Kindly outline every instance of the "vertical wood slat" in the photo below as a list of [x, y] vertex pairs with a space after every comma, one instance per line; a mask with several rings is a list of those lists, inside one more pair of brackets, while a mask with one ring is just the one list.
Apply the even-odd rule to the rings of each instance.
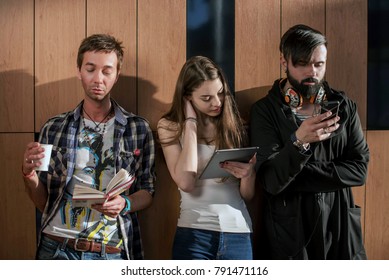
[[[249, 112], [252, 105], [259, 99], [265, 96], [273, 83], [279, 76], [279, 58], [278, 43], [280, 35], [280, 1], [250, 0], [243, 1], [235, 1], [235, 97], [241, 116], [247, 125], [249, 122]], [[263, 234], [264, 230], [262, 222], [263, 187], [256, 183], [256, 193], [254, 199], [247, 203], [253, 225], [253, 253], [255, 258], [263, 259], [267, 257], [264, 248], [263, 239]]]
[[370, 161], [368, 171], [368, 176], [366, 186], [365, 239], [367, 254], [370, 259], [381, 260], [389, 260], [389, 214], [389, 190], [388, 186], [389, 178], [389, 147], [387, 144], [389, 141], [389, 131], [367, 131], [367, 138], [370, 150]]
[[[308, 1], [300, 0], [283, 0], [282, 3], [281, 14], [282, 12], [281, 36], [291, 27], [297, 24], [304, 24], [309, 26], [325, 34], [325, 23], [326, 19], [325, 8], [325, 0], [312, 0]], [[281, 73], [282, 77], [286, 77], [286, 73]]]
[[83, 92], [79, 81], [76, 77], [77, 70], [76, 63], [76, 58], [79, 45], [85, 34], [85, 1], [72, 0], [66, 1], [35, 0], [35, 64], [37, 84], [35, 89], [36, 93], [35, 97], [36, 105], [36, 131], [38, 132], [43, 124], [48, 119], [55, 115], [72, 109], [79, 103], [83, 96]]
[[[166, 1], [152, 0], [138, 1], [138, 78], [139, 82], [138, 91], [138, 114], [149, 120], [153, 130], [156, 130], [156, 125], [162, 114], [166, 112], [170, 106], [179, 72], [186, 59], [186, 0], [170, 0]], [[177, 187], [169, 176], [165, 161], [163, 159], [160, 146], [157, 150], [156, 172], [157, 170], [156, 192], [152, 206], [148, 209], [140, 213], [143, 241], [145, 248], [145, 255], [147, 259], [169, 259], [171, 255], [171, 247], [177, 221], [179, 205]]]
[[0, 133], [0, 147], [2, 147], [2, 167], [0, 170], [2, 193], [0, 197], [0, 223], [2, 226], [0, 233], [1, 246], [0, 247], [0, 259], [34, 259], [36, 247], [35, 222], [35, 208], [24, 189], [23, 181], [20, 169], [25, 149], [27, 143], [33, 141], [34, 133]]
[[139, 31], [138, 42], [138, 76], [139, 82], [138, 113], [149, 120], [154, 131], [158, 121], [162, 114], [166, 112], [170, 105], [174, 91], [179, 72], [186, 59], [186, 0], [169, 0], [165, 1], [153, 0], [143, 0], [138, 2]]
[[[0, 20], [3, 26], [2, 41], [5, 49], [0, 55], [0, 102], [5, 105], [0, 110], [0, 142], [7, 161], [16, 160], [0, 172], [4, 182], [6, 196], [0, 197], [4, 223], [13, 236], [1, 237], [7, 246], [1, 247], [0, 258], [17, 259], [33, 258], [35, 241], [34, 210], [22, 189], [23, 185], [19, 178], [21, 154], [9, 156], [8, 149], [22, 154], [26, 143], [33, 139], [33, 135], [7, 134], [3, 132], [31, 132], [34, 128], [34, 112], [33, 89], [34, 83], [33, 50], [35, 46], [37, 109], [36, 131], [49, 116], [73, 108], [83, 96], [79, 81], [75, 78], [76, 66], [75, 61], [78, 45], [86, 35], [102, 30], [112, 32], [125, 42], [127, 60], [124, 69], [131, 70], [122, 74], [131, 77], [133, 72], [132, 53], [134, 49], [132, 40], [133, 20], [130, 13], [128, 22], [122, 18], [129, 6], [133, 10], [135, 4], [118, 1], [113, 2], [114, 10], [100, 9], [96, 6], [105, 4], [100, 1], [66, 1], [66, 5], [59, 1], [27, 0], [1, 1]], [[345, 90], [347, 95], [357, 101], [362, 122], [365, 128], [366, 114], [365, 107], [366, 101], [367, 39], [366, 33], [367, 1], [363, 0], [352, 1], [326, 0], [324, 30], [320, 10], [315, 9], [324, 1], [282, 1], [282, 13], [278, 9], [279, 2], [245, 0], [236, 2], [236, 27], [241, 26], [236, 35], [236, 49], [241, 58], [236, 57], [236, 71], [237, 99], [248, 100], [248, 104], [267, 92], [267, 88], [280, 72], [273, 69], [273, 49], [271, 45], [276, 44], [274, 54], [278, 56], [279, 35], [285, 30], [287, 25], [302, 22], [326, 32], [329, 42], [329, 53], [326, 78], [334, 88]], [[141, 4], [142, 27], [139, 31], [140, 66], [139, 87], [141, 115], [152, 116], [153, 127], [160, 114], [165, 112], [171, 101], [173, 84], [185, 59], [185, 15], [184, 0], [169, 2], [167, 6], [178, 3], [176, 8], [170, 8], [172, 14], [180, 18], [166, 20], [167, 12], [158, 1], [135, 1]], [[388, 222], [384, 214], [389, 212], [386, 206], [387, 158], [389, 153], [383, 144], [388, 142], [387, 131], [367, 131], [371, 153], [368, 180], [365, 188], [355, 188], [356, 200], [362, 201], [366, 190], [365, 237], [368, 256], [373, 259], [388, 259], [387, 228]], [[163, 245], [160, 237], [155, 238], [155, 233], [167, 228], [170, 239], [177, 216], [177, 193], [162, 159], [157, 154], [158, 187], [153, 206], [141, 214], [143, 232], [147, 243], [146, 254], [148, 259], [168, 258], [168, 254], [156, 252], [168, 248], [170, 243]], [[24, 216], [32, 214], [20, 229], [14, 222], [15, 218], [10, 213], [17, 212], [14, 201], [22, 201]], [[125, 103], [133, 99], [132, 92], [130, 96], [122, 96], [125, 109], [132, 108], [133, 104]], [[269, 19], [282, 15], [282, 27], [278, 23], [265, 24]], [[109, 20], [100, 24], [98, 17], [105, 10], [109, 15]], [[257, 95], [243, 96], [243, 92], [252, 88], [256, 89]], [[130, 31], [123, 32], [122, 22], [130, 25]], [[259, 11], [250, 13], [246, 4]], [[240, 42], [248, 42], [249, 46], [239, 46]], [[160, 221], [162, 209], [168, 209]], [[33, 27], [34, 3], [36, 22]], [[119, 18], [112, 17], [115, 13], [120, 14]], [[18, 118], [11, 118], [18, 111]], [[255, 50], [263, 48], [267, 53]], [[119, 11], [120, 4], [126, 7]], [[278, 58], [274, 64], [278, 69]], [[253, 31], [243, 34], [248, 29]], [[252, 54], [246, 56], [245, 51]], [[10, 250], [11, 246], [18, 249]]]
[[325, 32], [325, 24], [326, 20], [325, 7], [326, 0], [308, 0], [310, 1], [302, 0], [282, 0], [282, 24], [281, 35], [285, 32], [291, 27], [296, 24], [304, 24], [318, 30], [324, 34]]
[[249, 110], [252, 104], [261, 97], [265, 96], [273, 82], [279, 75], [279, 56], [278, 45], [280, 30], [280, 1], [253, 0], [235, 1], [235, 78], [236, 100], [243, 119], [247, 122], [249, 121]]
[[139, 212], [140, 223], [145, 255], [145, 259], [150, 259], [169, 260], [171, 257], [174, 236], [179, 215], [180, 195], [177, 187], [171, 177], [166, 165], [163, 155], [162, 148], [159, 146], [156, 151], [156, 169], [157, 179], [154, 198], [151, 207], [145, 210]]
[[12, 1], [0, 0], [0, 20], [1, 32], [0, 43], [2, 47], [0, 54], [0, 132], [32, 132], [34, 128], [33, 107], [34, 109], [33, 90], [34, 86], [33, 67], [33, 0], [18, 0]]
[[[334, 89], [345, 91], [346, 95], [357, 103], [359, 116], [361, 120], [362, 128], [366, 128], [367, 115], [366, 111], [367, 93], [367, 0], [362, 0], [352, 1], [352, 5], [347, 5], [348, 9], [342, 8], [347, 2], [339, 0], [326, 0], [326, 35], [328, 42], [328, 50], [327, 71], [326, 78]], [[363, 187], [353, 188], [354, 199], [357, 205], [362, 206], [362, 226], [366, 225], [366, 215], [367, 207], [365, 203], [367, 188]], [[364, 231], [364, 238], [367, 238], [366, 231], [366, 227], [363, 227]]]
[[136, 0], [113, 0], [109, 1], [101, 0], [88, 0], [87, 5], [87, 36], [98, 33], [106, 33], [115, 37], [123, 43], [124, 49], [124, 59], [119, 79], [112, 91], [112, 96], [125, 110], [132, 112], [137, 113], [136, 72], [136, 66], [137, 62], [136, 51], [137, 37], [136, 39], [137, 24], [136, 15], [137, 11]]
[[327, 13], [326, 25], [328, 44], [327, 78], [330, 82], [330, 85], [336, 89], [345, 91], [346, 95], [358, 103], [358, 111], [360, 116], [363, 129], [366, 129], [367, 115], [367, 55], [368, 51], [367, 38], [367, 0], [346, 1], [340, 0], [326, 0], [326, 15]]

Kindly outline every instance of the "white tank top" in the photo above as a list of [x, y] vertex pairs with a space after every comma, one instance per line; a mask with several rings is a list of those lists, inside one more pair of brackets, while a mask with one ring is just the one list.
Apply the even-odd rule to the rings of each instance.
[[[242, 233], [252, 232], [252, 226], [250, 217], [244, 201], [241, 196], [239, 190], [239, 181], [232, 177], [222, 183], [220, 178], [200, 180], [197, 180], [195, 190], [190, 193], [184, 192], [179, 189], [181, 195], [180, 216], [178, 220], [178, 226], [183, 227], [210, 230], [221, 232]], [[214, 152], [216, 147], [202, 144], [198, 144], [198, 176], [200, 175], [206, 164]]]

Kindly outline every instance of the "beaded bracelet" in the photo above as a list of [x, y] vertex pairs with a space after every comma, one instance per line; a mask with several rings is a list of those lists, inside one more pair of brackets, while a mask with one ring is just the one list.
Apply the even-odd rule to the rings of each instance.
[[197, 119], [193, 117], [189, 117], [185, 119], [185, 122], [190, 121], [197, 123]]
[[25, 174], [23, 171], [23, 165], [21, 169], [24, 179], [25, 177], [27, 179], [33, 177], [35, 175], [36, 171], [34, 170], [30, 173], [29, 174]]
[[120, 213], [120, 215], [126, 215], [131, 209], [131, 203], [128, 197], [124, 195], [120, 195], [125, 199], [126, 203], [126, 205], [125, 206]]

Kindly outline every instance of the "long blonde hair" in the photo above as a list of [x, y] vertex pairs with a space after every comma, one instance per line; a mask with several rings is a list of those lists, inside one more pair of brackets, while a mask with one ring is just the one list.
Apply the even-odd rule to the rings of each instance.
[[181, 70], [177, 81], [171, 108], [167, 113], [161, 116], [175, 125], [162, 128], [176, 131], [176, 136], [172, 139], [164, 139], [160, 144], [167, 145], [177, 142], [183, 133], [185, 120], [184, 103], [184, 99], [191, 94], [207, 80], [214, 80], [219, 78], [223, 85], [224, 101], [221, 114], [213, 119], [216, 127], [215, 145], [216, 149], [235, 148], [242, 147], [247, 145], [248, 139], [247, 134], [242, 121], [235, 101], [230, 91], [224, 74], [219, 66], [214, 63], [211, 59], [201, 56], [195, 56], [186, 61]]

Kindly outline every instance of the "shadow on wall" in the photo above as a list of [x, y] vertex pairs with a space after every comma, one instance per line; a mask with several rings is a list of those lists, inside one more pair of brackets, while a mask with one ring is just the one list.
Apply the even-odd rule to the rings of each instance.
[[[0, 120], [1, 131], [20, 133], [30, 133], [34, 131], [34, 118], [39, 114], [44, 122], [50, 117], [75, 108], [84, 97], [81, 83], [77, 77], [62, 80], [49, 83], [39, 84], [37, 78], [23, 70], [14, 70], [0, 73], [0, 99], [2, 103], [0, 115], [5, 117]], [[157, 174], [156, 189], [153, 203], [151, 207], [139, 213], [146, 258], [151, 259], [170, 259], [171, 247], [178, 216], [179, 201], [177, 188], [171, 179], [162, 155], [161, 149], [156, 144], [156, 170]], [[142, 100], [151, 100], [151, 102], [159, 102], [153, 97], [158, 89], [154, 84], [146, 80], [128, 76], [120, 76], [120, 77], [112, 92], [112, 97], [126, 110], [135, 113]], [[19, 230], [30, 234], [31, 240], [27, 240], [23, 251], [15, 250], [24, 253], [15, 255], [1, 256], [5, 259], [34, 259], [36, 241], [33, 237], [35, 230], [39, 230], [40, 222], [40, 213], [37, 211], [26, 217], [36, 214], [36, 222], [20, 221], [24, 227]], [[16, 189], [24, 189], [22, 181], [18, 180], [20, 169], [15, 173], [15, 165], [5, 166], [4, 175], [10, 178], [3, 178], [7, 181], [14, 181], [21, 185]], [[6, 242], [14, 248], [19, 248], [15, 238], [6, 238]], [[32, 204], [27, 195], [22, 200], [28, 208], [24, 211], [30, 211]], [[141, 94], [150, 98], [138, 98], [137, 90], [142, 88]], [[11, 214], [10, 221], [20, 219], [15, 214]], [[45, 100], [45, 104], [37, 104], [38, 94], [40, 100]], [[24, 150], [25, 146], [14, 147], [20, 150], [21, 155]], [[26, 120], [30, 120], [29, 126], [23, 125]], [[50, 110], [39, 111], [41, 107], [44, 110], [47, 105]], [[14, 112], [18, 112], [18, 119], [14, 117]], [[10, 209], [6, 201], [3, 206]], [[157, 103], [153, 108], [164, 105]], [[10, 228], [6, 221], [4, 221], [5, 227]], [[12, 91], [19, 94], [6, 94]], [[34, 136], [38, 138], [38, 132]], [[144, 105], [140, 104], [144, 107], [151, 108]], [[7, 127], [6, 122], [10, 123]], [[39, 131], [40, 127], [35, 128]], [[14, 236], [11, 232], [10, 237]]]
[[[264, 193], [263, 188], [257, 179], [255, 187], [255, 197], [251, 201], [247, 202], [247, 207], [249, 211], [252, 221], [253, 227], [253, 255], [254, 259], [262, 260], [263, 259], [270, 259], [268, 244], [266, 239], [265, 230], [263, 224], [263, 203], [265, 203]], [[253, 104], [258, 100], [267, 95], [267, 94], [271, 87], [271, 85], [267, 86], [259, 87], [247, 89], [235, 92], [235, 96], [237, 105], [244, 123], [250, 131], [250, 111]]]
[[[51, 117], [64, 112], [74, 109], [84, 97], [84, 93], [80, 81], [77, 77], [70, 78], [47, 83], [40, 82], [39, 79], [22, 69], [0, 72], [0, 101], [3, 105], [0, 110], [0, 131], [7, 132], [26, 132], [39, 131], [42, 125]], [[157, 108], [163, 106], [156, 98], [152, 98], [157, 91], [157, 87], [149, 81], [131, 76], [127, 76], [121, 75], [118, 81], [115, 85], [112, 91], [112, 97], [125, 109], [130, 112], [137, 114], [139, 105], [148, 109], [148, 104], [140, 104], [141, 100], [157, 102], [157, 104], [152, 107]], [[142, 89], [141, 95], [150, 97], [151, 98], [138, 99], [138, 89]], [[14, 112], [19, 112], [17, 120], [14, 117]], [[148, 118], [148, 115], [142, 117]], [[34, 116], [32, 119], [31, 114]]]
[[[31, 132], [31, 128], [33, 127], [34, 120], [31, 116], [33, 109], [33, 95], [32, 95], [34, 86], [37, 82], [33, 76], [24, 70], [20, 69], [15, 70], [0, 72], [0, 131], [3, 132]], [[26, 92], [31, 92], [31, 97], [27, 96]]]
[[[151, 207], [139, 213], [146, 259], [170, 259], [173, 240], [179, 213], [179, 192], [167, 169], [160, 146], [156, 144], [156, 172], [157, 176], [155, 196]], [[50, 116], [41, 116], [46, 120], [52, 116], [74, 108], [83, 98], [83, 92], [80, 82], [76, 77], [39, 85], [33, 76], [23, 71], [0, 72], [1, 83], [0, 90], [1, 101], [5, 104], [9, 104], [15, 108], [20, 108], [20, 104], [25, 107], [20, 109], [30, 113], [42, 114], [37, 106], [34, 113], [34, 105], [32, 101], [37, 100], [37, 95], [41, 94], [40, 99], [46, 99], [45, 106], [49, 106], [56, 111]], [[129, 76], [121, 76], [113, 89], [112, 96], [120, 105], [128, 111], [135, 113], [142, 100], [152, 100], [152, 102], [158, 102], [157, 106], [164, 106], [153, 97], [157, 90], [156, 86], [148, 81]], [[262, 204], [263, 196], [262, 189], [257, 183], [257, 194], [254, 200], [248, 203], [248, 207], [252, 216], [254, 232], [254, 256], [258, 259], [266, 259], [266, 244], [263, 240], [262, 213]], [[259, 87], [236, 92], [236, 99], [243, 118], [249, 122], [249, 109], [254, 102], [266, 94], [270, 87]], [[18, 92], [24, 92], [24, 95], [16, 96], [5, 94], [7, 89], [15, 91], [11, 84], [16, 84]], [[15, 170], [5, 170], [6, 176], [15, 176]], [[32, 259], [34, 256], [18, 256], [17, 259]], [[31, 233], [34, 229], [30, 226], [22, 230]], [[20, 132], [25, 132], [17, 126], [11, 131]], [[147, 98], [138, 98], [138, 89], [143, 89], [139, 94]], [[26, 98], [31, 89], [32, 98]], [[35, 95], [33, 95], [33, 85], [35, 81]], [[39, 212], [37, 218], [37, 227], [39, 227]], [[2, 107], [2, 114], [7, 111]], [[32, 106], [27, 110], [23, 110], [28, 106]], [[11, 244], [14, 240], [8, 240]], [[65, 105], [62, 101], [67, 100]], [[12, 245], [17, 248], [18, 244]], [[43, 108], [43, 104], [38, 104]], [[157, 107], [153, 104], [153, 108]]]
[[250, 110], [252, 105], [258, 100], [263, 97], [267, 95], [268, 91], [271, 89], [271, 85], [268, 86], [258, 87], [243, 90], [235, 92], [235, 96], [236, 102], [242, 118], [245, 124], [248, 125], [250, 121]]
[[[121, 75], [118, 81], [114, 87], [112, 91], [112, 97], [126, 110], [135, 114], [138, 114], [138, 109], [139, 103], [143, 100], [138, 98], [139, 94], [153, 96], [157, 92], [157, 88], [154, 84], [147, 80], [141, 78], [137, 78], [132, 76], [125, 76]], [[157, 99], [153, 98], [153, 102], [158, 104], [156, 107], [160, 107], [161, 103]], [[139, 89], [142, 89], [142, 92], [139, 92]], [[147, 119], [147, 116], [141, 116], [144, 117]], [[144, 100], [148, 100], [147, 98]], [[155, 106], [153, 103], [153, 107]]]

